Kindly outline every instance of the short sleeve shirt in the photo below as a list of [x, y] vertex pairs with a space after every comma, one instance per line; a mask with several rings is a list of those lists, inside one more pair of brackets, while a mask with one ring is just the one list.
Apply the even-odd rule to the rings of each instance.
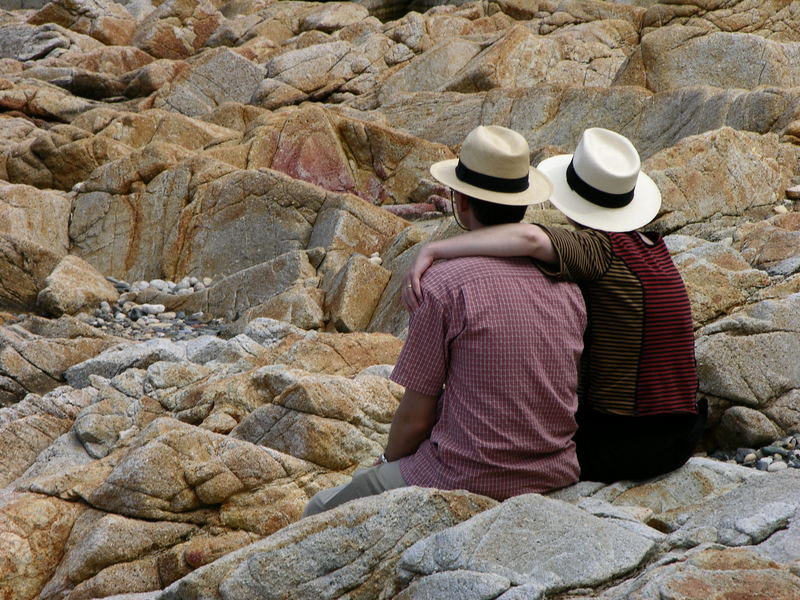
[[631, 416], [660, 415], [675, 413], [696, 413], [697, 378], [691, 305], [682, 279], [659, 235], [651, 234], [652, 245], [645, 243], [637, 232], [613, 233], [591, 230], [574, 231], [543, 228], [551, 240], [559, 259], [558, 268], [553, 274], [575, 281], [583, 292], [589, 319], [582, 365], [581, 400], [586, 406], [603, 413]]
[[467, 257], [436, 263], [423, 278], [421, 303], [411, 316], [408, 336], [392, 375], [392, 380], [419, 393], [438, 397], [437, 418], [429, 439], [424, 441], [413, 455], [400, 459], [400, 471], [408, 484], [445, 489], [464, 489], [499, 499], [530, 492], [540, 492], [572, 484], [578, 479], [579, 469], [572, 437], [576, 430], [578, 369], [586, 320], [585, 308], [579, 289], [574, 284], [548, 278], [526, 258]]

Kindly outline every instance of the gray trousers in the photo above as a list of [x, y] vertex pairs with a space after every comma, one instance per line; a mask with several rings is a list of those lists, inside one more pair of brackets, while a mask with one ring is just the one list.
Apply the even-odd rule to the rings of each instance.
[[399, 464], [395, 461], [374, 466], [357, 472], [349, 483], [320, 491], [311, 498], [304, 511], [303, 517], [314, 515], [336, 507], [350, 500], [379, 494], [388, 490], [408, 486], [400, 473]]

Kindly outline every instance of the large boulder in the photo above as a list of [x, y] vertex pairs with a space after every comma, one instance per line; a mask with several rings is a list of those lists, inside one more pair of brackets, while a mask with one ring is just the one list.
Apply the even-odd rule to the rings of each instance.
[[68, 230], [71, 201], [65, 194], [54, 191], [41, 191], [29, 185], [13, 185], [0, 181], [0, 231], [38, 244], [58, 253], [66, 253], [68, 249]]
[[118, 298], [119, 294], [113, 285], [101, 274], [88, 263], [77, 256], [68, 255], [64, 257], [45, 280], [45, 286], [39, 293], [37, 297], [37, 304], [45, 313], [58, 317], [64, 314], [73, 314], [98, 308], [101, 302], [114, 303]]
[[139, 23], [131, 43], [157, 58], [182, 59], [195, 54], [215, 31], [223, 17], [209, 0], [168, 0], [146, 15]]
[[45, 287], [45, 279], [50, 274], [60, 261], [64, 254], [63, 250], [50, 250], [36, 243], [4, 233], [0, 233], [0, 298], [0, 308], [10, 308], [20, 310], [33, 310], [36, 305], [36, 298], [40, 290]]
[[43, 25], [49, 23], [55, 23], [73, 31], [88, 35], [107, 45], [126, 45], [130, 42], [136, 28], [136, 22], [130, 13], [120, 4], [106, 0], [54, 0], [48, 4], [28, 19], [28, 23], [35, 25]]
[[[709, 33], [698, 27], [671, 26], [660, 28], [644, 36], [641, 43], [641, 50], [645, 81], [641, 83], [656, 92], [683, 87], [702, 85], [747, 89], [751, 90], [761, 86], [796, 87], [800, 82], [800, 42], [774, 42], [752, 34], [719, 32]], [[750, 60], [753, 55], [760, 56], [758, 61]]]
[[165, 600], [193, 597], [235, 597], [243, 600], [261, 598], [266, 594], [302, 598], [320, 597], [333, 598], [357, 595], [366, 598], [378, 598], [396, 577], [395, 568], [404, 550], [419, 540], [466, 520], [495, 504], [494, 500], [460, 491], [443, 491], [419, 488], [405, 488], [338, 507], [329, 513], [305, 519], [265, 539], [250, 545], [198, 570], [167, 588], [161, 597]]
[[67, 369], [90, 358], [114, 345], [121, 343], [121, 339], [102, 335], [94, 329], [69, 317], [53, 320], [32, 317], [18, 324], [0, 328], [0, 404], [11, 404], [20, 400], [28, 393], [44, 394], [64, 382], [64, 374]]

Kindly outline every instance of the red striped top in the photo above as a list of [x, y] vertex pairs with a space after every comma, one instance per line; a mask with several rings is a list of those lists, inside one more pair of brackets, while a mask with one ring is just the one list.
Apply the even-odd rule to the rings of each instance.
[[637, 232], [610, 233], [593, 230], [571, 231], [554, 228], [546, 231], [552, 241], [560, 260], [558, 274], [578, 283], [586, 301], [589, 324], [587, 328], [581, 378], [581, 400], [591, 408], [600, 412], [632, 416], [664, 414], [680, 412], [696, 413], [697, 378], [691, 308], [684, 284], [661, 237], [650, 233], [651, 245], [645, 243]]

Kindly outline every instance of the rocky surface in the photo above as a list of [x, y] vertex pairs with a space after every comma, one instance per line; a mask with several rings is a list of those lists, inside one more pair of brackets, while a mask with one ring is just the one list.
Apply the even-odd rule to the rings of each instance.
[[[800, 226], [795, 203], [800, 196], [800, 15], [797, 2], [646, 0], [439, 2], [302, 2], [266, 0], [0, 0], [0, 590], [12, 600], [324, 598], [649, 599], [797, 598], [800, 594], [800, 371], [791, 357], [800, 352]], [[654, 228], [663, 234], [690, 292], [701, 390], [712, 411], [705, 441], [688, 465], [656, 481], [583, 483], [545, 495], [525, 495], [501, 503], [461, 491], [402, 489], [298, 522], [307, 498], [370, 464], [383, 447], [402, 389], [388, 380], [409, 324], [399, 296], [404, 271], [424, 241], [455, 234], [444, 189], [428, 176], [431, 162], [454, 157], [465, 134], [481, 122], [520, 130], [531, 146], [533, 161], [573, 149], [581, 130], [592, 125], [616, 129], [633, 140], [664, 195]], [[565, 225], [558, 213], [545, 206], [529, 210], [529, 221]]]

